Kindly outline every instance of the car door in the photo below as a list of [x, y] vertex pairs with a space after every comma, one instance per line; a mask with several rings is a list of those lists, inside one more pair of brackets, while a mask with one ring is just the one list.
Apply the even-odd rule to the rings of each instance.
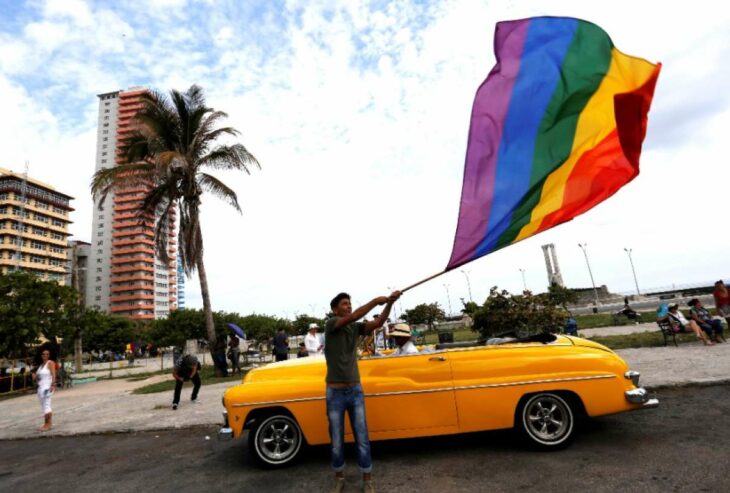
[[394, 438], [412, 436], [433, 435], [454, 432], [458, 427], [451, 371], [448, 353], [443, 351], [429, 353], [366, 358], [359, 361], [359, 368], [365, 396], [368, 426], [373, 438]]

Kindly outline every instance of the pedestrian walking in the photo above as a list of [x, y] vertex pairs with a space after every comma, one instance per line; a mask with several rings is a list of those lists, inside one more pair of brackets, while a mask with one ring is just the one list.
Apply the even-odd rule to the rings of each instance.
[[[372, 463], [365, 411], [365, 404], [357, 362], [357, 347], [360, 336], [368, 336], [385, 322], [393, 304], [400, 296], [401, 292], [395, 291], [389, 297], [381, 296], [353, 311], [349, 293], [341, 293], [331, 300], [330, 306], [334, 316], [327, 320], [325, 328], [326, 344], [324, 350], [327, 368], [326, 381], [326, 401], [331, 443], [331, 465], [335, 475], [335, 483], [332, 491], [336, 493], [342, 492], [345, 484], [344, 475], [345, 464], [344, 451], [344, 426], [345, 412], [349, 417], [357, 446], [358, 463], [363, 478], [362, 489], [368, 493], [375, 493], [371, 477]], [[378, 317], [368, 322], [356, 322], [378, 305], [386, 305]]]
[[51, 357], [50, 349], [42, 349], [41, 356], [41, 363], [37, 371], [33, 374], [33, 378], [38, 384], [37, 394], [39, 399], [44, 418], [44, 425], [38, 430], [43, 432], [48, 431], [52, 428], [52, 414], [51, 399], [52, 395], [55, 390], [56, 380], [56, 367], [55, 362]]
[[201, 385], [201, 381], [199, 373], [201, 366], [199, 361], [195, 355], [191, 354], [187, 354], [178, 359], [175, 364], [173, 371], [173, 377], [176, 379], [172, 409], [177, 410], [180, 400], [183, 383], [188, 380], [191, 380], [193, 384], [193, 390], [191, 396], [191, 403], [198, 403], [197, 397]]

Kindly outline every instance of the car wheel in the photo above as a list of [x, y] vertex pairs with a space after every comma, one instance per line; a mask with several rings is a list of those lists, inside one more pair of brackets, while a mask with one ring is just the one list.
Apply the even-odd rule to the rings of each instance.
[[265, 417], [249, 432], [249, 448], [256, 460], [263, 465], [271, 467], [284, 466], [295, 460], [302, 446], [303, 437], [301, 429], [296, 421], [290, 416], [283, 414], [276, 414]]
[[562, 397], [554, 393], [541, 393], [530, 396], [519, 409], [519, 426], [524, 437], [536, 448], [548, 450], [561, 448], [569, 444], [574, 435], [575, 421], [573, 410], [568, 402]]

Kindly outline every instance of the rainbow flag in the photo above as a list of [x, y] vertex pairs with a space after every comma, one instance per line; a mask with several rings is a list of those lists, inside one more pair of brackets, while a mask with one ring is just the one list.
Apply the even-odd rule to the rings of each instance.
[[472, 112], [459, 217], [453, 250], [447, 271], [494, 251], [565, 222], [597, 205], [638, 175], [641, 147], [646, 131], [647, 116], [661, 65], [626, 55], [616, 49], [606, 32], [592, 23], [572, 18], [538, 17], [497, 23], [494, 42], [497, 63], [477, 91]]

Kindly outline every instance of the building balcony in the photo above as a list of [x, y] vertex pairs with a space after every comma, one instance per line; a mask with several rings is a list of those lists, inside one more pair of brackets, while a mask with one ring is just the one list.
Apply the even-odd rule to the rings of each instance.
[[110, 302], [113, 303], [127, 301], [154, 301], [154, 295], [150, 294], [135, 294], [133, 295], [115, 295], [110, 297]]
[[144, 245], [154, 248], [155, 244], [154, 241], [145, 239], [126, 239], [122, 240], [114, 240], [112, 243], [113, 253], [115, 253], [115, 249], [120, 247], [137, 248], [144, 248]]
[[109, 309], [113, 313], [122, 315], [126, 312], [136, 312], [146, 310], [154, 310], [154, 304], [148, 304], [146, 305], [139, 305], [113, 306]]
[[111, 277], [112, 288], [113, 290], [117, 283], [123, 283], [134, 281], [149, 281], [154, 282], [155, 277], [151, 274], [142, 273], [128, 274], [122, 273]]
[[147, 272], [154, 273], [154, 267], [150, 266], [125, 266], [123, 267], [113, 267], [111, 270], [112, 274], [133, 273], [140, 273]]
[[144, 262], [153, 263], [154, 259], [154, 255], [137, 255], [133, 257], [118, 257], [116, 251], [111, 260], [112, 265], [122, 265], [132, 263], [140, 262]]

